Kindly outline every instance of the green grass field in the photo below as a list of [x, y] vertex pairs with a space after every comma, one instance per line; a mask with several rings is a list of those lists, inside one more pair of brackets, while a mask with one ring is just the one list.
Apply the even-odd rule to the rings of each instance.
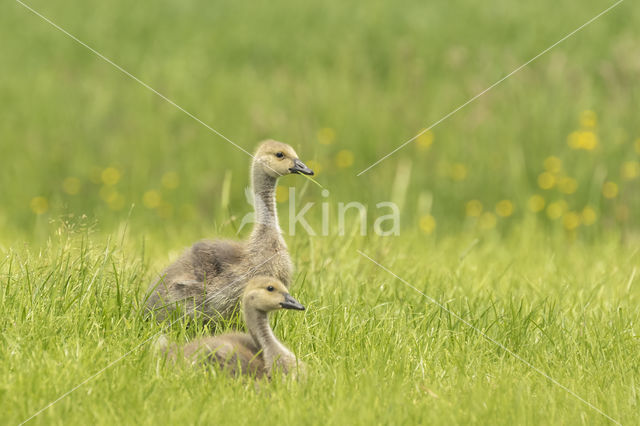
[[[637, 118], [640, 8], [627, 0], [365, 174], [356, 174], [613, 4], [607, 1], [514, 3], [503, 0], [484, 2], [300, 2], [281, 0], [246, 3], [165, 0], [154, 3], [31, 0], [29, 5], [250, 152], [264, 137], [288, 141], [318, 173], [316, 179], [330, 194], [299, 177], [283, 177], [278, 195], [280, 217], [296, 268], [292, 294], [308, 308], [304, 313], [282, 312], [272, 318], [276, 334], [309, 365], [309, 379], [299, 383], [281, 380], [260, 384], [166, 364], [151, 348], [159, 332], [180, 343], [211, 331], [180, 322], [167, 327], [146, 321], [139, 308], [152, 277], [191, 243], [203, 237], [244, 238], [249, 229], [237, 230], [250, 207], [245, 198], [250, 157], [13, 1], [0, 4], [0, 98], [0, 424], [61, 424], [374, 424], [636, 424], [640, 419], [640, 272], [640, 123]], [[306, 218], [319, 235], [324, 203], [330, 212], [328, 235], [310, 236], [299, 227], [289, 236], [289, 187], [296, 188], [296, 204], [315, 203]], [[392, 201], [400, 207], [400, 236], [374, 236], [377, 202]], [[355, 212], [347, 213], [347, 235], [338, 235], [337, 205], [356, 201], [368, 206], [367, 235], [361, 237]], [[400, 280], [359, 254], [360, 250], [403, 279]]]

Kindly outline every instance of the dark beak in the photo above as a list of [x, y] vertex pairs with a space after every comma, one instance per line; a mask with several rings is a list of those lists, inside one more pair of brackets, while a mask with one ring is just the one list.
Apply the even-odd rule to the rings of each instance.
[[280, 303], [281, 307], [285, 309], [304, 310], [305, 310], [305, 307], [296, 300], [290, 295], [286, 293], [285, 297], [285, 301]]
[[314, 175], [314, 171], [309, 168], [301, 161], [298, 159], [294, 159], [294, 165], [293, 167], [289, 169], [291, 173], [297, 174], [299, 173], [307, 175]]

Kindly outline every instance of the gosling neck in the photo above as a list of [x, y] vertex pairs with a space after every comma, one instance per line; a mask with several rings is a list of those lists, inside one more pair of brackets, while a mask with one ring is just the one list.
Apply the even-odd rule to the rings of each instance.
[[290, 357], [292, 354], [275, 336], [269, 322], [268, 313], [249, 307], [245, 303], [244, 312], [245, 320], [247, 327], [249, 333], [262, 351], [266, 368], [270, 369], [274, 362], [278, 357], [285, 358]]
[[266, 231], [274, 231], [278, 234], [282, 234], [279, 226], [275, 198], [275, 191], [277, 182], [277, 178], [272, 177], [264, 171], [262, 165], [255, 161], [252, 167], [252, 181], [254, 201], [255, 217], [255, 224], [252, 236], [257, 238]]

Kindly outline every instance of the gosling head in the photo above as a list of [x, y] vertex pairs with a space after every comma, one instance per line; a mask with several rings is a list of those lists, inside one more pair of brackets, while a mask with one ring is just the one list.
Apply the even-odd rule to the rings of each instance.
[[245, 290], [243, 299], [243, 303], [248, 306], [263, 312], [269, 312], [282, 309], [305, 310], [305, 307], [290, 295], [287, 289], [282, 282], [275, 278], [267, 277], [256, 277], [249, 281]]
[[273, 140], [268, 140], [261, 143], [254, 156], [256, 163], [260, 165], [263, 171], [268, 175], [275, 178], [289, 174], [299, 174], [312, 175], [315, 173], [301, 161], [293, 148], [287, 144]]

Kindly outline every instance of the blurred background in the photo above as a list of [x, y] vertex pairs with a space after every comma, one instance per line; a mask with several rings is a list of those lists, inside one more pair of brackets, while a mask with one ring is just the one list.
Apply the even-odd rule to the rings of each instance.
[[[606, 232], [625, 236], [638, 231], [640, 206], [640, 125], [638, 119], [640, 60], [639, 8], [626, 1], [360, 177], [356, 174], [614, 3], [603, 0], [518, 2], [502, 0], [430, 2], [412, 0], [298, 2], [290, 0], [227, 1], [163, 0], [151, 3], [114, 0], [107, 2], [29, 0], [29, 5], [250, 152], [261, 139], [272, 138], [290, 143], [317, 173], [317, 180], [331, 192], [326, 202], [319, 188], [299, 177], [285, 177], [278, 192], [282, 221], [287, 221], [288, 186], [298, 187], [296, 203], [358, 201], [369, 205], [373, 222], [376, 202], [391, 200], [400, 205], [402, 232], [420, 233], [431, 238], [459, 232], [500, 233], [534, 224], [543, 231], [587, 239]], [[206, 233], [234, 234], [243, 215], [252, 209], [245, 197], [251, 158], [13, 1], [0, 4], [0, 100], [0, 239], [7, 243], [16, 239], [43, 240], [60, 228], [86, 227], [108, 233], [127, 223], [131, 232], [178, 238]], [[320, 208], [307, 215], [310, 221], [319, 220]]]

